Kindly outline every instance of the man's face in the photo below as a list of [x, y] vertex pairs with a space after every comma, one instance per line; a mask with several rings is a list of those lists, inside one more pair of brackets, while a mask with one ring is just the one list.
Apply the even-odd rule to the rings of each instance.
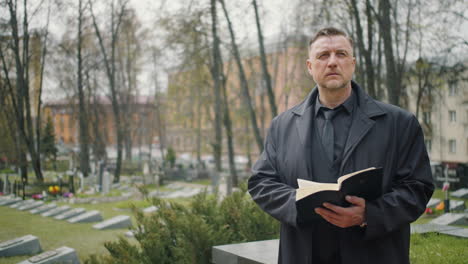
[[350, 82], [355, 69], [355, 59], [352, 53], [352, 48], [350, 42], [343, 36], [324, 36], [317, 39], [311, 46], [309, 50], [309, 58], [307, 61], [307, 67], [310, 74], [319, 87], [326, 89], [338, 89], [345, 88]]

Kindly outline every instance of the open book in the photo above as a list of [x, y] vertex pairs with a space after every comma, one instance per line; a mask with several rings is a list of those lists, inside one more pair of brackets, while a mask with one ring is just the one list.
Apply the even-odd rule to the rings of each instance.
[[298, 211], [298, 215], [304, 220], [313, 219], [317, 218], [314, 208], [321, 207], [324, 202], [331, 203], [340, 206], [348, 206], [349, 204], [345, 199], [346, 194], [361, 197], [368, 201], [376, 199], [382, 195], [382, 168], [371, 167], [366, 169], [347, 174], [338, 178], [337, 183], [323, 183], [299, 179], [298, 180], [299, 187], [296, 191], [296, 207]]

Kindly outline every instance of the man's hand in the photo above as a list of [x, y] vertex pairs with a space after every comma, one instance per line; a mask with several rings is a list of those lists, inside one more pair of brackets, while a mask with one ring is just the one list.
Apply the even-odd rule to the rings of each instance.
[[353, 205], [349, 207], [342, 207], [327, 203], [322, 204], [326, 208], [315, 208], [315, 212], [321, 216], [327, 221], [332, 224], [339, 227], [344, 228], [361, 225], [365, 220], [365, 208], [366, 204], [364, 199], [356, 196], [346, 196], [347, 201]]

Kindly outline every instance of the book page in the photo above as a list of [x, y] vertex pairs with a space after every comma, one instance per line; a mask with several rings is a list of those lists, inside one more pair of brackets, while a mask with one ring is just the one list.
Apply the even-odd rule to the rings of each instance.
[[344, 175], [338, 178], [337, 182], [339, 183], [337, 184], [341, 186], [341, 183], [345, 180], [357, 174], [367, 171], [371, 170], [376, 169], [375, 167], [371, 167], [366, 169], [365, 169], [351, 173]]
[[[339, 185], [335, 183], [322, 183], [303, 180], [306, 182], [307, 186], [305, 187], [301, 187], [296, 190], [296, 201], [297, 201], [313, 193], [326, 190], [337, 191], [339, 190]], [[299, 179], [298, 182], [299, 184]]]

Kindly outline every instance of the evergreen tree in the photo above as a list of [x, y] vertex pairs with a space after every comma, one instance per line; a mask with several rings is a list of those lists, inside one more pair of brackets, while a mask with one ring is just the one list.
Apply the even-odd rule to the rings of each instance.
[[41, 154], [43, 154], [44, 158], [48, 158], [53, 160], [55, 161], [57, 154], [57, 149], [55, 145], [55, 139], [54, 126], [52, 121], [51, 116], [48, 116], [46, 125], [42, 134], [41, 143]]

